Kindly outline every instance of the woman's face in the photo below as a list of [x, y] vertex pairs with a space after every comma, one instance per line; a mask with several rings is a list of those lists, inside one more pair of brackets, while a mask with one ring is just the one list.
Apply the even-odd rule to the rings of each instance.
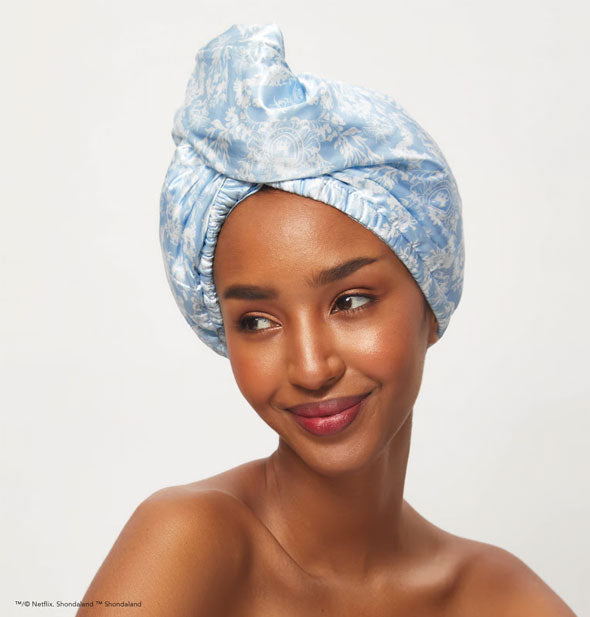
[[[230, 214], [220, 232], [214, 262], [214, 278], [224, 321], [229, 359], [240, 391], [259, 415], [310, 466], [328, 476], [361, 468], [379, 455], [408, 418], [419, 390], [427, 347], [436, 340], [437, 323], [414, 279], [387, 245], [367, 229], [337, 209], [317, 201], [281, 191], [272, 190], [256, 193], [239, 204]], [[352, 422], [336, 433], [318, 435], [305, 428], [288, 408], [306, 403], [370, 393]]]

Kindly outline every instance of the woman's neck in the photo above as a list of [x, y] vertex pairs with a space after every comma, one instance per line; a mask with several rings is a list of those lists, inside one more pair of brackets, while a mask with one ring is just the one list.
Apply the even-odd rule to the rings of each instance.
[[411, 436], [412, 412], [380, 455], [363, 468], [333, 477], [320, 474], [310, 467], [281, 439], [277, 449], [265, 462], [266, 489], [265, 512], [276, 538], [301, 568], [317, 579], [361, 580], [370, 577], [384, 566], [391, 568], [394, 563], [400, 563], [408, 549], [403, 513], [403, 493]]

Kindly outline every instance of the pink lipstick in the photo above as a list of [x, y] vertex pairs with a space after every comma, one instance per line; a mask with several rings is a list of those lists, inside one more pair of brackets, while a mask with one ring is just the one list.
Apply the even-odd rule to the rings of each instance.
[[353, 422], [363, 407], [363, 403], [371, 392], [362, 395], [332, 399], [320, 402], [294, 406], [288, 409], [294, 415], [296, 422], [312, 433], [318, 435], [329, 435], [337, 433], [343, 430]]

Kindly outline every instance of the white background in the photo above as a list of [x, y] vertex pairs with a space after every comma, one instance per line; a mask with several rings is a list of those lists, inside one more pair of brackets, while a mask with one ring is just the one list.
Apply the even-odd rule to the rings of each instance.
[[14, 600], [79, 601], [116, 537], [138, 503], [160, 487], [197, 480], [272, 452], [278, 439], [240, 396], [227, 361], [202, 345], [181, 317], [166, 283], [158, 240], [159, 192], [174, 148], [170, 131], [199, 47], [235, 23], [276, 22], [283, 29], [288, 64], [294, 69], [377, 89], [394, 96], [440, 145], [456, 177], [463, 200], [467, 258], [464, 297], [443, 339], [429, 351], [423, 386], [416, 409], [406, 497], [428, 519], [452, 533], [499, 545], [520, 557], [580, 614], [590, 613], [590, 546], [588, 346], [589, 113], [587, 5], [580, 1], [411, 2], [225, 1], [69, 1], [9, 3], [0, 27], [2, 83], [1, 145], [0, 300], [2, 441], [1, 446], [2, 535], [0, 612], [5, 616], [74, 615], [75, 609], [19, 609]]

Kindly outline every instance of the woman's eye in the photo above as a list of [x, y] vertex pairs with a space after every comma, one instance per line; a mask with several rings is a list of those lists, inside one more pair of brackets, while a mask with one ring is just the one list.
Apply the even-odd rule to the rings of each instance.
[[337, 299], [335, 306], [339, 308], [339, 310], [349, 311], [353, 311], [357, 309], [361, 308], [373, 300], [372, 296], [348, 294], [344, 295]]
[[[239, 320], [239, 329], [247, 331], [258, 331], [266, 329], [273, 323], [270, 319], [259, 316], [247, 316]], [[267, 327], [264, 326], [264, 322], [262, 327], [258, 327], [262, 321], [267, 323]]]

